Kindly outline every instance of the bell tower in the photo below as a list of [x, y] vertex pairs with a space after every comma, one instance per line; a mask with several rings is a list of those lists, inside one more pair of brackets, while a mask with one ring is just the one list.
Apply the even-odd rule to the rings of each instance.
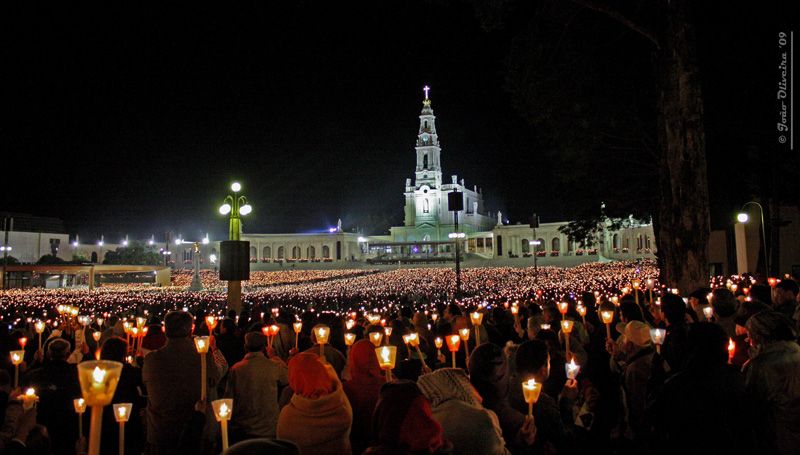
[[432, 109], [429, 94], [430, 87], [426, 85], [423, 89], [424, 93], [423, 107], [419, 117], [420, 123], [416, 145], [416, 160], [415, 183], [416, 188], [426, 185], [431, 188], [440, 189], [442, 181], [442, 173], [440, 157], [441, 150], [435, 124], [435, 116]]

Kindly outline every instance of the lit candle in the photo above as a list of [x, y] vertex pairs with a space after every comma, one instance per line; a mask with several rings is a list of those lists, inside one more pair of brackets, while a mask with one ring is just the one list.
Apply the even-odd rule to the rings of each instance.
[[642, 282], [638, 279], [633, 279], [632, 284], [633, 291], [635, 298], [635, 302], [638, 306], [639, 303], [638, 296], [638, 291]]
[[93, 339], [97, 344], [102, 336], [102, 333], [99, 331], [94, 331], [92, 335]]
[[380, 368], [384, 370], [386, 374], [386, 379], [388, 383], [392, 380], [391, 371], [395, 366], [396, 358], [396, 346], [383, 346], [375, 349], [375, 351], [379, 364]]
[[562, 319], [564, 318], [568, 310], [568, 302], [564, 301], [560, 301], [557, 305], [559, 313], [562, 315]]
[[565, 344], [565, 348], [566, 356], [569, 357], [571, 352], [570, 349], [570, 334], [572, 330], [574, 322], [570, 320], [563, 319], [561, 322], [561, 329], [563, 333]]
[[344, 334], [344, 337], [345, 345], [349, 347], [353, 345], [356, 337], [357, 336], [353, 333], [349, 333], [349, 332]]
[[74, 409], [78, 416], [79, 438], [83, 438], [83, 433], [82, 416], [86, 409], [86, 401], [82, 398], [78, 398], [73, 400]]
[[648, 290], [650, 303], [653, 304], [654, 298], [653, 294], [653, 290], [655, 285], [655, 281], [651, 278], [646, 279], [646, 286]]
[[86, 361], [78, 364], [78, 374], [83, 397], [85, 404], [92, 407], [90, 433], [88, 455], [100, 455], [100, 440], [102, 429], [102, 408], [111, 402], [118, 383], [122, 368], [122, 364], [118, 362], [102, 361]]
[[470, 313], [470, 320], [474, 327], [476, 338], [475, 344], [477, 347], [480, 343], [480, 336], [479, 327], [482, 325], [483, 313], [477, 312], [478, 311]]
[[735, 358], [736, 345], [733, 339], [729, 337], [729, 341], [727, 349], [728, 351], [728, 363], [731, 364], [733, 363], [734, 356]]
[[351, 319], [347, 319], [345, 323], [346, 329], [349, 330], [351, 330], [355, 325], [356, 323], [357, 322]]
[[550, 330], [551, 326], [550, 324], [544, 323], [542, 324], [540, 324], [540, 329], [543, 330]]
[[575, 380], [580, 371], [580, 366], [575, 362], [575, 358], [573, 356], [569, 363], [565, 363], [565, 369], [568, 380], [569, 379]]
[[707, 306], [703, 307], [703, 313], [706, 319], [706, 320], [711, 321], [713, 317], [714, 313], [714, 310], [712, 306]]
[[607, 335], [607, 339], [611, 340], [611, 334], [610, 325], [613, 320], [614, 312], [612, 311], [607, 310], [603, 310], [602, 312], [601, 310], [601, 317], [603, 322], [606, 326]]
[[10, 352], [11, 363], [15, 366], [14, 387], [16, 389], [19, 385], [19, 365], [23, 362], [24, 358], [25, 352], [24, 350], [16, 350]]
[[655, 344], [657, 352], [660, 353], [661, 346], [662, 346], [665, 339], [666, 333], [666, 329], [654, 328], [650, 330], [651, 341]]
[[389, 343], [389, 339], [392, 333], [393, 329], [391, 326], [387, 326], [389, 327], [384, 327], [385, 337], [386, 342], [387, 344]]
[[132, 407], [132, 403], [118, 403], [120, 404], [113, 404], [114, 416], [119, 425], [119, 455], [124, 455], [125, 439], [125, 424], [129, 419]]
[[212, 402], [212, 408], [214, 412], [216, 420], [220, 423], [221, 430], [222, 448], [224, 452], [228, 447], [228, 439], [227, 422], [231, 419], [233, 400], [231, 399], [220, 399]]
[[522, 382], [522, 387], [524, 399], [528, 406], [528, 415], [532, 417], [532, 410], [533, 404], [537, 402], [541, 391], [541, 383], [537, 383], [534, 379], [530, 379]]
[[437, 323], [436, 322], [438, 318], [438, 313], [433, 313], [431, 314], [431, 318], [433, 322], [433, 323]]
[[452, 356], [452, 367], [456, 369], [456, 353], [460, 346], [461, 338], [459, 334], [454, 334], [446, 337], [447, 344]]
[[586, 307], [582, 305], [578, 305], [576, 308], [576, 309], [578, 313], [581, 317], [584, 325], [586, 324], [585, 317], [587, 312]]
[[196, 349], [201, 359], [201, 400], [205, 400], [207, 395], [207, 372], [206, 355], [209, 349], [209, 336], [196, 336], [194, 339]]
[[327, 344], [330, 333], [330, 328], [326, 325], [322, 324], [315, 326], [313, 330], [317, 341], [320, 347], [320, 359], [322, 362], [326, 362], [326, 356], [325, 358], [324, 348], [325, 344]]
[[466, 358], [469, 358], [468, 340], [469, 338], [470, 332], [468, 328], [463, 328], [458, 331], [460, 338], [464, 343], [465, 350], [465, 354]]
[[293, 328], [295, 335], [295, 350], [298, 350], [299, 340], [299, 335], [302, 330], [302, 322], [298, 321], [293, 323]]
[[379, 332], [370, 332], [369, 335], [370, 340], [375, 347], [379, 347], [381, 344], [383, 337], [383, 333]]
[[45, 323], [40, 320], [36, 320], [38, 321], [34, 323], [34, 327], [35, 331], [38, 335], [38, 350], [42, 352], [42, 335], [45, 329]]
[[40, 398], [36, 394], [34, 388], [27, 388], [25, 393], [19, 396], [19, 398], [22, 402], [24, 410], [28, 410], [32, 408], [38, 400]]
[[435, 337], [434, 340], [435, 347], [437, 348], [437, 354], [440, 355], [441, 355], [441, 348], [443, 345], [443, 339], [440, 337]]
[[217, 318], [213, 315], [209, 315], [205, 317], [205, 322], [208, 328], [210, 336], [212, 334], [214, 330], [218, 323]]

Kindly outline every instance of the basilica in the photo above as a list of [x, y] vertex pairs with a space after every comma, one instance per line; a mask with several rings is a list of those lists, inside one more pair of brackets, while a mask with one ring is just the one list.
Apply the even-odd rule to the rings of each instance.
[[[485, 205], [482, 189], [474, 184], [470, 186], [456, 174], [444, 175], [441, 146], [428, 86], [425, 86], [413, 155], [409, 155], [409, 168], [413, 167], [413, 174], [404, 182], [403, 197], [404, 225], [391, 227], [388, 235], [347, 232], [340, 225], [321, 233], [301, 233], [267, 234], [242, 232], [241, 239], [249, 241], [251, 269], [259, 269], [304, 264], [308, 267], [362, 263], [367, 264], [430, 264], [454, 262], [456, 241], [462, 260], [477, 266], [508, 265], [529, 265], [538, 260], [542, 264], [569, 266], [583, 262], [614, 259], [654, 258], [655, 249], [652, 225], [631, 223], [625, 228], [617, 231], [607, 230], [583, 247], [558, 230], [568, 222], [543, 223], [535, 228], [527, 224], [507, 224], [498, 212], [491, 213]], [[34, 262], [49, 246], [62, 245], [54, 251], [68, 261], [74, 255], [90, 258], [91, 262], [101, 262], [106, 252], [128, 244], [108, 242], [82, 243], [65, 233], [43, 234], [11, 233], [15, 236], [28, 236], [17, 240], [18, 244], [30, 244], [30, 259], [22, 251], [19, 260]], [[193, 245], [169, 242], [159, 245], [151, 239], [145, 242], [160, 248], [170, 265], [177, 267], [191, 266], [195, 253]], [[203, 267], [213, 267], [219, 256], [219, 242], [209, 238], [199, 247]]]

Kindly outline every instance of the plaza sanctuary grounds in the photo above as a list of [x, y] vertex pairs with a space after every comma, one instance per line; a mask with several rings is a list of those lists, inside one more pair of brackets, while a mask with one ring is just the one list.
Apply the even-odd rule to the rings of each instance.
[[[408, 305], [417, 310], [433, 309], [454, 300], [455, 272], [449, 268], [419, 268], [382, 271], [376, 270], [315, 270], [259, 271], [251, 273], [250, 280], [244, 283], [243, 307], [254, 313], [277, 308], [297, 314], [307, 312], [333, 312], [342, 314], [353, 311], [372, 311], [385, 312], [398, 305]], [[657, 281], [658, 271], [653, 261], [635, 262], [589, 263], [569, 268], [548, 267], [508, 268], [468, 268], [462, 271], [462, 296], [457, 302], [465, 307], [501, 305], [507, 302], [535, 300], [539, 302], [577, 301], [586, 293], [594, 294], [599, 302], [629, 291], [634, 281], [654, 279], [656, 295], [664, 290]], [[187, 290], [191, 277], [191, 272], [172, 272], [172, 286], [162, 288], [137, 284], [106, 284], [94, 290], [78, 289], [44, 289], [8, 290], [0, 293], [0, 308], [3, 320], [13, 323], [29, 318], [45, 320], [57, 314], [56, 310], [59, 305], [75, 306], [82, 315], [133, 314], [148, 310], [148, 314], [159, 315], [172, 309], [201, 310], [205, 313], [224, 314], [226, 302], [225, 283], [212, 271], [204, 271], [200, 273], [206, 291], [192, 292]], [[731, 278], [719, 277], [711, 282], [721, 283]]]

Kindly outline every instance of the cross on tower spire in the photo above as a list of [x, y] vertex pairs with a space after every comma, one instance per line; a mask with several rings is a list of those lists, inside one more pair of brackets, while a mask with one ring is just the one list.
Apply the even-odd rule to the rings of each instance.
[[425, 100], [428, 100], [429, 98], [429, 93], [430, 87], [426, 85], [423, 88], [423, 89], [425, 96]]

